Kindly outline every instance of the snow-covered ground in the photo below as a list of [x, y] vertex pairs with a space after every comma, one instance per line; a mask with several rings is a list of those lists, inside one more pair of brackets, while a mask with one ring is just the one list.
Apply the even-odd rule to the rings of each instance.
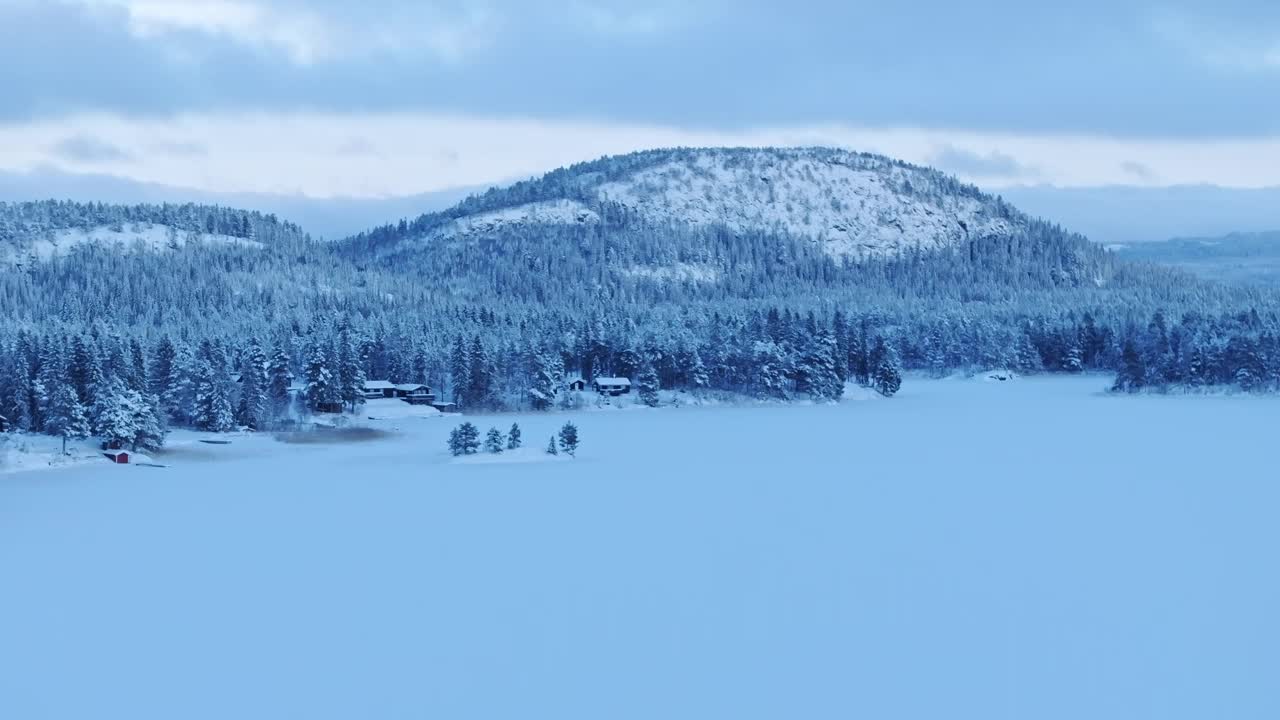
[[[157, 457], [167, 468], [92, 465], [0, 476], [0, 717], [10, 718], [756, 718], [1269, 718], [1280, 717], [1280, 586], [1272, 566], [1280, 538], [1274, 434], [1280, 399], [1243, 396], [1112, 397], [1099, 394], [1106, 378], [910, 381], [895, 399], [816, 406], [709, 407], [471, 418], [482, 430], [519, 421], [528, 450], [516, 457], [453, 459], [444, 442], [459, 417], [406, 417], [366, 421], [379, 435], [287, 446], [269, 437], [233, 436], [228, 446], [181, 442]], [[578, 459], [547, 459], [540, 450], [567, 417], [578, 423], [583, 443]]]
[[147, 223], [126, 223], [115, 229], [103, 226], [86, 230], [78, 228], [59, 230], [47, 237], [38, 238], [23, 246], [0, 248], [0, 261], [21, 262], [31, 258], [41, 261], [46, 261], [54, 257], [67, 254], [84, 245], [103, 245], [117, 247], [128, 250], [136, 248], [156, 252], [180, 248], [192, 243], [235, 245], [260, 248], [262, 243], [227, 235], [181, 231], [166, 225]]

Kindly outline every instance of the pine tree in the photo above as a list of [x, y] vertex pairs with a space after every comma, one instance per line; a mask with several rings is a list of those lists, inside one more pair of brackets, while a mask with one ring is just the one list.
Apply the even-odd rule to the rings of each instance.
[[326, 346], [318, 340], [313, 340], [304, 372], [306, 381], [305, 396], [307, 409], [312, 412], [318, 412], [341, 403], [341, 396], [333, 375]]
[[559, 432], [559, 439], [560, 449], [571, 456], [576, 457], [576, 452], [579, 445], [579, 440], [577, 428], [572, 422], [566, 422]]
[[897, 355], [893, 348], [886, 343], [883, 337], [878, 337], [871, 353], [872, 376], [871, 374], [872, 387], [880, 394], [886, 397], [892, 397], [901, 387], [901, 374]]
[[70, 384], [57, 383], [49, 394], [43, 431], [51, 435], [72, 439], [84, 438], [90, 434], [91, 428], [87, 412]]
[[476, 453], [480, 446], [480, 437], [478, 428], [473, 424], [469, 422], [465, 422], [456, 428], [458, 434], [457, 441], [460, 452], [456, 454], [472, 454]]
[[29, 364], [25, 355], [20, 352], [14, 352], [7, 369], [3, 370], [3, 377], [0, 377], [0, 415], [8, 418], [10, 429], [16, 431], [31, 431], [35, 422], [32, 416], [33, 400], [33, 390]]
[[175, 368], [177, 353], [176, 349], [170, 338], [166, 335], [159, 341], [154, 352], [150, 373], [149, 389], [151, 394], [164, 398], [169, 390], [176, 385]]
[[340, 326], [338, 341], [338, 380], [341, 401], [354, 413], [358, 405], [364, 403], [363, 388], [366, 378], [357, 340], [354, 336], [348, 320], [344, 318]]
[[92, 420], [93, 432], [104, 440], [109, 448], [130, 447], [138, 433], [136, 417], [125, 396], [126, 388], [119, 381], [113, 381], [100, 387], [92, 411]]
[[1122, 364], [1112, 388], [1116, 392], [1126, 392], [1133, 393], [1145, 386], [1147, 373], [1145, 363], [1134, 342], [1131, 338], [1125, 338], [1122, 353]]
[[470, 370], [471, 366], [470, 354], [464, 338], [460, 334], [455, 340], [450, 353], [450, 380], [454, 401], [459, 407], [466, 407], [470, 401], [468, 395], [471, 384]]
[[696, 347], [691, 354], [688, 375], [689, 384], [694, 391], [701, 390], [707, 387], [710, 382], [708, 372], [701, 356]]
[[563, 361], [559, 354], [544, 349], [536, 353], [534, 360], [535, 372], [532, 386], [529, 391], [533, 407], [540, 411], [547, 410], [552, 407], [564, 381], [564, 372]]
[[251, 340], [244, 354], [240, 370], [240, 395], [236, 416], [239, 423], [253, 430], [261, 430], [266, 426], [267, 390], [266, 358], [257, 340]]
[[513, 423], [507, 435], [507, 450], [515, 450], [520, 448], [522, 443], [520, 426], [517, 423]]
[[639, 398], [644, 405], [651, 407], [656, 407], [660, 404], [659, 389], [659, 377], [652, 363], [645, 362], [637, 380]]
[[452, 456], [458, 456], [463, 455], [465, 451], [461, 426], [457, 426], [451, 430], [448, 441], [448, 447]]
[[493, 385], [492, 372], [489, 356], [478, 334], [473, 339], [470, 350], [470, 371], [469, 376], [470, 386], [467, 394], [468, 402], [471, 406], [479, 408], [486, 408], [491, 406]]
[[558, 455], [558, 452], [556, 440], [556, 436], [554, 434], [550, 439], [549, 444], [546, 449], [546, 453], [550, 455]]
[[290, 405], [292, 377], [288, 353], [283, 346], [278, 346], [272, 356], [267, 371], [268, 376], [267, 397], [269, 405], [268, 413], [272, 419], [277, 419], [285, 415]]
[[194, 425], [199, 429], [212, 432], [225, 432], [234, 428], [235, 421], [226, 387], [219, 379], [213, 365], [207, 359], [200, 361], [195, 378], [196, 391], [193, 418]]
[[491, 427], [486, 436], [484, 447], [487, 453], [496, 454], [503, 452], [505, 444], [505, 439], [502, 433], [495, 427]]

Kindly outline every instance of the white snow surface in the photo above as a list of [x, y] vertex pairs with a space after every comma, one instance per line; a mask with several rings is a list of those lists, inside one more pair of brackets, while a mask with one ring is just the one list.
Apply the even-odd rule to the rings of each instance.
[[[811, 239], [834, 258], [862, 258], [892, 256], [913, 248], [925, 251], [948, 247], [972, 237], [1009, 235], [1019, 228], [996, 214], [993, 203], [938, 186], [939, 175], [929, 170], [896, 164], [883, 158], [836, 152], [817, 154], [798, 149], [725, 150], [690, 150], [669, 161], [637, 170], [619, 180], [600, 182], [598, 174], [583, 173], [579, 183], [600, 202], [619, 203], [656, 224], [722, 225], [736, 231], [763, 230]], [[555, 223], [599, 223], [598, 213], [576, 200], [562, 199], [520, 205], [459, 218], [433, 231], [426, 240], [454, 237], [466, 238], [513, 226]], [[714, 268], [678, 266], [626, 269], [627, 273], [659, 279], [681, 279], [713, 282], [719, 277]]]
[[120, 226], [119, 230], [106, 226], [101, 226], [90, 229], [76, 228], [58, 230], [22, 245], [0, 248], [0, 258], [12, 262], [24, 262], [31, 258], [40, 261], [47, 261], [54, 257], [64, 255], [83, 245], [100, 245], [116, 247], [127, 250], [136, 248], [156, 252], [178, 249], [194, 243], [239, 245], [245, 247], [262, 247], [261, 243], [227, 235], [181, 231], [162, 224], [142, 223], [130, 223]]
[[[60, 470], [0, 474], [0, 716], [8, 718], [275, 719], [555, 717], [703, 718], [1215, 718], [1262, 718], [1277, 716], [1276, 673], [1280, 666], [1279, 586], [1270, 570], [1280, 538], [1273, 436], [1280, 398], [1239, 395], [1115, 397], [1102, 394], [1107, 377], [1030, 378], [1009, 382], [910, 379], [893, 399], [804, 406], [696, 407], [369, 421], [387, 436], [363, 442], [285, 445], [267, 436], [232, 436], [230, 445], [207, 445], [184, 433], [154, 458], [164, 469], [92, 463]], [[505, 430], [519, 421], [525, 450], [456, 460], [445, 451], [449, 430], [464, 419]], [[577, 460], [538, 454], [566, 419], [578, 424], [582, 444]]]
[[465, 238], [492, 233], [512, 226], [535, 226], [539, 224], [594, 224], [600, 221], [599, 214], [579, 202], [565, 199], [560, 200], [530, 203], [463, 217], [449, 223], [430, 234], [428, 239], [455, 238]]
[[735, 157], [732, 163], [715, 153], [699, 153], [691, 162], [675, 161], [640, 171], [622, 181], [605, 183], [596, 190], [601, 199], [620, 203], [656, 222], [675, 220], [697, 224], [721, 224], [739, 231], [760, 228], [813, 239], [834, 257], [860, 257], [893, 255], [912, 248], [931, 250], [957, 243], [972, 235], [1007, 234], [1013, 229], [1005, 220], [989, 217], [987, 206], [975, 199], [948, 195], [934, 201], [902, 192], [904, 182], [923, 187], [928, 182], [920, 171], [891, 164], [867, 169], [821, 161], [812, 157], [761, 151]]

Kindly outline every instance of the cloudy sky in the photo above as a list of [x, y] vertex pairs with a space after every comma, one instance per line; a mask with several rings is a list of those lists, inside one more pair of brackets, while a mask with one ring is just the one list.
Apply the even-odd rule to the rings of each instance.
[[987, 0], [893, 3], [871, 0], [364, 0], [0, 0], [0, 171], [94, 173], [215, 192], [299, 193], [315, 197], [403, 195], [519, 178], [577, 160], [653, 146], [708, 144], [837, 144], [941, 167], [989, 187], [1043, 184], [1063, 186], [1210, 184], [1243, 189], [1280, 185], [1280, 2], [1079, 0], [1069, 3]]

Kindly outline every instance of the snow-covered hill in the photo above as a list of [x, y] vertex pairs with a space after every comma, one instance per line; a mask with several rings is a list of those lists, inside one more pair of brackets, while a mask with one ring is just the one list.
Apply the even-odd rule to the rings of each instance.
[[721, 226], [735, 232], [765, 232], [811, 240], [834, 258], [890, 257], [908, 250], [935, 250], [973, 239], [1011, 236], [1024, 229], [1029, 219], [999, 200], [940, 172], [873, 155], [823, 148], [793, 149], [687, 149], [652, 151], [607, 158], [552, 172], [543, 177], [474, 197], [447, 212], [424, 216], [410, 226], [401, 226], [397, 239], [410, 241], [410, 246], [453, 238], [476, 238], [522, 227], [535, 231], [539, 226], [641, 221], [656, 225]]
[[46, 261], [54, 257], [63, 256], [82, 246], [97, 245], [127, 250], [137, 249], [160, 252], [179, 249], [192, 244], [227, 245], [260, 248], [262, 244], [253, 240], [216, 233], [200, 233], [180, 230], [171, 226], [151, 223], [141, 223], [115, 227], [100, 226], [89, 229], [73, 228], [54, 230], [0, 247], [0, 260], [18, 264], [29, 260]]

